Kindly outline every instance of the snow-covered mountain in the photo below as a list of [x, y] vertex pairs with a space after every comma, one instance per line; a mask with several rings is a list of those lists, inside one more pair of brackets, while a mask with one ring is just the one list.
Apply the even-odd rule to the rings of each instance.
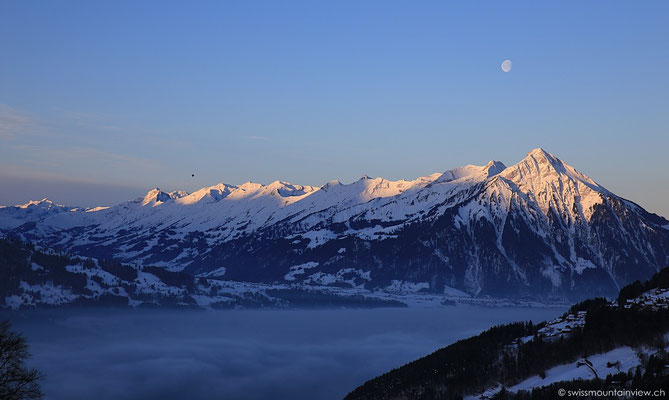
[[49, 216], [72, 210], [65, 206], [57, 204], [45, 198], [38, 201], [31, 201], [25, 204], [14, 206], [0, 206], [0, 229], [10, 229], [19, 226], [28, 222], [38, 221]]
[[295, 185], [279, 181], [266, 185], [249, 182], [239, 186], [220, 184], [190, 193], [152, 190], [143, 198], [111, 207], [87, 209], [56, 206], [46, 200], [28, 205], [0, 208], [0, 229], [4, 233], [74, 254], [161, 267], [200, 274], [214, 271], [225, 279], [258, 282], [293, 282], [322, 285], [385, 287], [403, 282], [417, 284], [429, 291], [459, 289], [474, 295], [555, 298], [613, 293], [630, 281], [647, 278], [669, 262], [669, 221], [615, 195], [545, 150], [536, 149], [510, 168], [495, 160], [484, 166], [467, 166], [409, 181], [366, 177], [347, 185], [334, 180], [320, 187]]

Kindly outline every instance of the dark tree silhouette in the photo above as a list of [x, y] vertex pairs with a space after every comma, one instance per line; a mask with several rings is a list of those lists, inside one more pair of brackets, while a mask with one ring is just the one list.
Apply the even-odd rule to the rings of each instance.
[[29, 356], [28, 347], [23, 336], [12, 331], [8, 321], [0, 322], [0, 400], [16, 400], [41, 399], [43, 395], [40, 389], [38, 382], [43, 376], [37, 369], [30, 369], [25, 366], [25, 361]]

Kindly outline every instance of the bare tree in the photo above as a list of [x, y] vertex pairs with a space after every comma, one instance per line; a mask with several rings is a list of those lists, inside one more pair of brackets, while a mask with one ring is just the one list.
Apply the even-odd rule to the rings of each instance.
[[26, 359], [29, 358], [28, 347], [23, 336], [12, 331], [8, 321], [0, 322], [0, 400], [18, 400], [41, 399], [43, 395], [37, 382], [44, 377], [37, 369], [30, 369], [25, 366]]

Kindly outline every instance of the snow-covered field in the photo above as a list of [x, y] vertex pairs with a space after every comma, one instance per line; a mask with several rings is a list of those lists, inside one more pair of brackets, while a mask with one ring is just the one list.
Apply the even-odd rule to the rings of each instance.
[[[547, 370], [544, 378], [538, 375], [534, 375], [515, 385], [506, 389], [511, 392], [517, 392], [523, 390], [529, 391], [535, 388], [541, 387], [564, 381], [603, 379], [608, 375], [623, 372], [633, 371], [641, 362], [639, 354], [649, 355], [654, 353], [654, 350], [644, 348], [636, 349], [625, 346], [617, 348], [605, 353], [598, 354], [567, 364], [558, 365]], [[466, 397], [466, 400], [486, 400], [501, 390], [501, 384], [478, 395]]]

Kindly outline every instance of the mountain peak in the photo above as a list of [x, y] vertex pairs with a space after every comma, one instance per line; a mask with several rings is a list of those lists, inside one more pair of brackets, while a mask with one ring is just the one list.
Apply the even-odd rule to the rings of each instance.
[[154, 205], [161, 203], [170, 199], [170, 196], [166, 193], [160, 190], [161, 189], [157, 187], [147, 192], [141, 202], [142, 207], [151, 203]]
[[326, 192], [327, 192], [330, 188], [343, 186], [343, 184], [338, 180], [331, 180], [328, 182], [320, 188], [322, 190]]
[[37, 200], [32, 200], [27, 203], [15, 206], [21, 208], [37, 207], [40, 208], [49, 208], [54, 206], [59, 207], [64, 207], [61, 205], [57, 204], [45, 197], [40, 200], [36, 201]]
[[586, 175], [581, 173], [552, 154], [541, 148], [537, 148], [530, 151], [524, 159], [502, 172], [500, 176], [512, 182], [523, 192], [533, 197], [543, 212], [547, 215], [551, 208], [557, 210], [559, 215], [568, 216], [575, 212], [581, 217], [589, 220], [596, 204], [601, 204], [603, 200], [602, 195], [611, 193]]
[[534, 160], [540, 164], [547, 163], [555, 169], [563, 170], [559, 172], [564, 172], [565, 166], [561, 160], [554, 155], [548, 152], [542, 148], [536, 148], [528, 152], [524, 160]]
[[447, 182], [464, 180], [469, 181], [479, 181], [487, 179], [500, 173], [506, 169], [506, 165], [499, 161], [492, 160], [484, 166], [467, 165], [447, 171], [437, 180], [440, 182]]
[[488, 164], [484, 167], [484, 171], [487, 173], [487, 177], [491, 177], [500, 173], [505, 169], [506, 169], [506, 165], [499, 161], [493, 160], [492, 160], [488, 162]]
[[548, 152], [544, 149], [540, 147], [530, 150], [527, 154], [527, 156], [535, 155], [553, 156], [552, 154]]
[[[232, 190], [236, 189], [236, 187], [228, 185], [224, 183], [220, 183], [209, 187], [204, 187], [190, 194], [183, 191], [184, 195], [177, 197], [173, 195], [172, 197], [176, 199], [176, 204], [187, 205], [192, 205], [198, 203], [204, 199], [204, 202], [216, 202], [226, 197]], [[182, 193], [180, 192], [173, 192], [170, 194], [178, 193]]]
[[282, 197], [292, 197], [301, 196], [310, 193], [314, 192], [316, 188], [309, 186], [295, 185], [288, 182], [280, 181], [276, 180], [265, 187], [273, 193], [275, 193]]
[[609, 192], [589, 177], [579, 172], [574, 168], [564, 162], [556, 156], [542, 148], [535, 148], [529, 152], [525, 158], [516, 164], [508, 168], [503, 174], [505, 177], [515, 181], [519, 179], [526, 180], [533, 176], [540, 177], [544, 180], [556, 179], [562, 177], [579, 182], [598, 192]]
[[238, 186], [238, 190], [239, 189], [243, 191], [256, 191], [262, 188], [263, 186], [262, 184], [250, 181], [248, 181]]
[[[520, 179], [525, 180], [532, 176], [547, 178], [572, 174], [568, 173], [574, 169], [552, 154], [542, 148], [535, 148], [528, 152], [526, 156], [521, 161], [507, 169], [502, 175], [514, 181]], [[585, 176], [578, 176], [579, 179]]]
[[141, 199], [141, 205], [144, 206], [150, 204], [153, 206], [160, 204], [172, 199], [178, 199], [187, 196], [188, 194], [187, 192], [183, 191], [163, 192], [158, 186], [153, 189], [148, 191], [146, 195]]

